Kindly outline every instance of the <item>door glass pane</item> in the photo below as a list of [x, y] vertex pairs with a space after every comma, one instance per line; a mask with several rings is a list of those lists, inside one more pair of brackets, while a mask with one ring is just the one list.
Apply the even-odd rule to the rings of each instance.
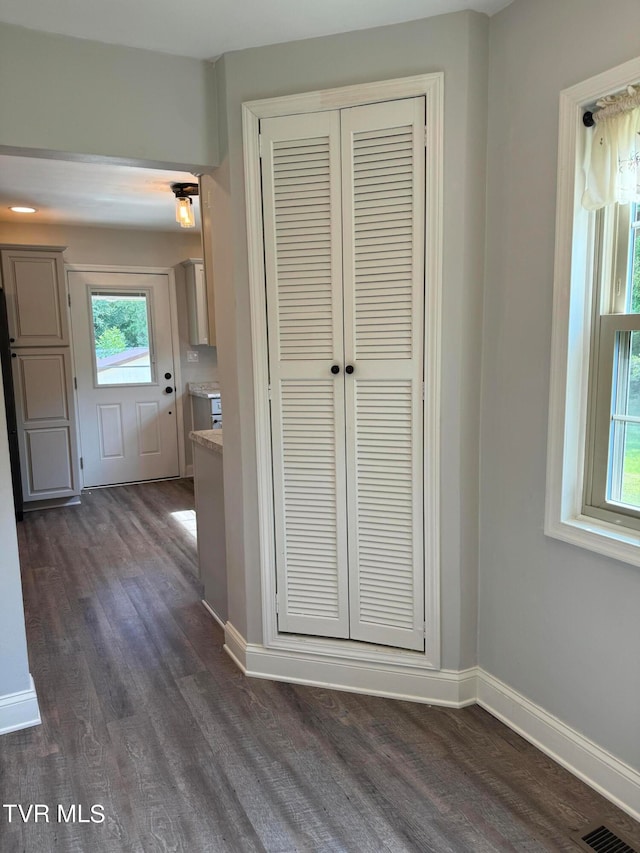
[[149, 342], [149, 315], [148, 294], [138, 292], [91, 292], [91, 302], [97, 385], [132, 385], [152, 383], [153, 379]]

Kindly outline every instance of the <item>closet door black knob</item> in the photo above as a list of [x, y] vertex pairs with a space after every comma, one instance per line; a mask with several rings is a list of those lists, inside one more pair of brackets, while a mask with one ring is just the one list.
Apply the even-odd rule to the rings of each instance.
[[339, 373], [340, 372], [340, 368], [339, 365], [333, 365], [331, 368], [331, 373], [335, 375]]
[[345, 368], [345, 372], [350, 375], [354, 373], [354, 369], [355, 369], [353, 365], [347, 365]]

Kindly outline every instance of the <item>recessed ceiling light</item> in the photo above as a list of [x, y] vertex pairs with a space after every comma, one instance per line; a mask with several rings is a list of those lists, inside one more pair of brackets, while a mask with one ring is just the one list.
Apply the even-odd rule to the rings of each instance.
[[32, 207], [20, 206], [11, 206], [10, 210], [17, 213], [34, 213], [38, 211]]

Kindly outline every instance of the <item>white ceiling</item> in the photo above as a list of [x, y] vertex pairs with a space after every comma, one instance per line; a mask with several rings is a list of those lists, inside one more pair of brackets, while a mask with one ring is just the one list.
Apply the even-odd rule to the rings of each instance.
[[492, 14], [509, 5], [512, 0], [317, 0], [177, 0], [41, 0], [0, 0], [0, 21], [43, 31], [204, 59], [216, 57], [227, 51], [385, 25], [469, 9]]
[[[114, 165], [0, 155], [0, 221], [28, 223], [86, 225], [113, 227], [141, 227], [158, 230], [180, 230], [175, 220], [175, 197], [168, 186], [174, 182], [196, 182], [193, 175], [181, 172], [155, 170]], [[14, 205], [23, 205], [37, 208], [37, 214], [17, 214], [7, 209]], [[198, 199], [194, 199], [197, 224], [199, 220]]]

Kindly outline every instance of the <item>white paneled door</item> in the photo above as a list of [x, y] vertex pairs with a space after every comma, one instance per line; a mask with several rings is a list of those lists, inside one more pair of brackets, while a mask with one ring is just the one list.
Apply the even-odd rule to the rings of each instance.
[[71, 306], [72, 330], [84, 483], [85, 487], [117, 484], [178, 476], [179, 472], [176, 400], [170, 308], [169, 279], [168, 274], [70, 271], [68, 275]]
[[412, 98], [372, 105], [267, 119], [261, 122], [262, 171], [279, 629], [283, 631], [346, 638], [424, 651], [423, 392], [424, 298], [425, 98]]

